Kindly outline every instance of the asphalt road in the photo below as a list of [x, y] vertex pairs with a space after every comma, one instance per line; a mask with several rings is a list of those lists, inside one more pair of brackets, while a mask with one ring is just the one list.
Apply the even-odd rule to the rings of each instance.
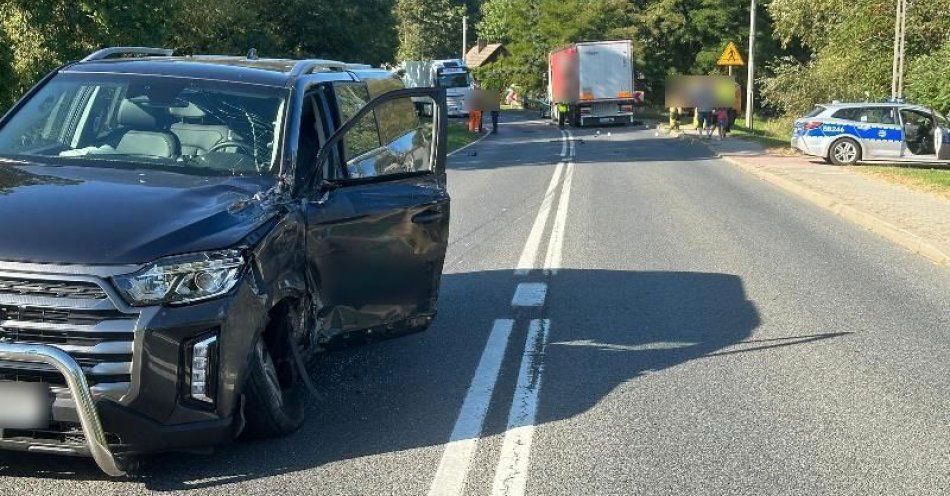
[[88, 460], [0, 453], [0, 494], [95, 495], [191, 492], [196, 494], [489, 495], [947, 494], [950, 481], [950, 272], [716, 160], [702, 146], [658, 136], [642, 127], [561, 131], [543, 123], [507, 115], [500, 133], [453, 156], [449, 164], [454, 217], [437, 322], [427, 333], [326, 355], [314, 372], [323, 396], [312, 401], [307, 426], [290, 438], [225, 446], [212, 455], [169, 454], [150, 459], [136, 478], [120, 481], [105, 479]]

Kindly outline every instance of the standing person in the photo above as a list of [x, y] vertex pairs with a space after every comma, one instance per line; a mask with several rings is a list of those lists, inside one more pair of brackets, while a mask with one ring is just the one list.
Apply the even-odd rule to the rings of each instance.
[[469, 115], [469, 128], [470, 132], [482, 134], [483, 129], [483, 114], [486, 109], [486, 104], [484, 91], [480, 89], [480, 84], [476, 79], [471, 82], [473, 87], [466, 99], [466, 104]]
[[712, 120], [713, 108], [703, 106], [697, 109], [698, 113], [699, 131], [700, 136], [707, 135], [705, 136], [710, 136], [712, 132]]
[[713, 126], [712, 121], [714, 109], [713, 105], [714, 99], [710, 88], [703, 86], [697, 93], [695, 97], [699, 131], [700, 136], [708, 132], [708, 136], [711, 136]]
[[482, 133], [482, 110], [476, 109], [471, 109], [469, 112], [469, 131], [473, 133]]
[[492, 129], [491, 130], [491, 134], [497, 134], [498, 130], [498, 124], [500, 113], [501, 95], [496, 92], [492, 91], [485, 94], [485, 98], [487, 103], [486, 107], [490, 112]]
[[719, 108], [716, 113], [716, 117], [719, 136], [720, 140], [724, 140], [729, 122], [729, 114], [726, 108]]
[[560, 103], [556, 104], [558, 116], [557, 115], [559, 129], [564, 129], [566, 121], [568, 115], [569, 109], [568, 105], [564, 103]]
[[738, 111], [734, 108], [729, 107], [727, 110], [729, 118], [727, 123], [726, 134], [731, 133], [732, 126], [733, 127], [738, 116]]

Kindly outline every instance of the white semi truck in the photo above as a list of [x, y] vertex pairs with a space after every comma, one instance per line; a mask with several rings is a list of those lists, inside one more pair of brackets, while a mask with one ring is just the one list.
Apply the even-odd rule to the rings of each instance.
[[[466, 102], [473, 88], [473, 81], [468, 67], [459, 59], [444, 59], [446, 60], [405, 61], [402, 67], [404, 71], [403, 82], [407, 88], [426, 87], [437, 87], [446, 89], [447, 109], [449, 116], [464, 116], [468, 113]], [[422, 114], [431, 111], [429, 107], [420, 101], [417, 104]]]
[[634, 89], [634, 69], [630, 40], [575, 43], [551, 52], [549, 56], [548, 97], [552, 105], [551, 117], [555, 120], [559, 118], [558, 103], [566, 105], [568, 110], [564, 121], [576, 126], [592, 124], [626, 124], [634, 121], [633, 106], [642, 102], [643, 93]]

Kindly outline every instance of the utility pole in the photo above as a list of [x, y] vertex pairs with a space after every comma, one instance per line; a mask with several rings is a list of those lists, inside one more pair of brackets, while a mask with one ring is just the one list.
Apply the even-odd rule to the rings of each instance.
[[908, 0], [898, 0], [902, 7], [901, 8], [900, 31], [901, 31], [900, 46], [900, 50], [897, 87], [897, 98], [903, 98], [904, 73], [905, 57], [906, 24]]
[[891, 98], [893, 100], [897, 98], [897, 78], [900, 54], [899, 53], [901, 16], [902, 8], [902, 0], [896, 0], [895, 26], [893, 50], [892, 79]]
[[896, 0], [895, 30], [892, 75], [892, 99], [898, 99], [903, 97], [903, 81], [905, 57], [906, 29], [907, 0]]
[[755, 65], [754, 58], [754, 49], [756, 33], [756, 0], [751, 0], [750, 15], [750, 30], [749, 37], [748, 60], [747, 90], [746, 107], [746, 125], [750, 131], [753, 129], [753, 112], [754, 92], [753, 88], [754, 82], [754, 69]]
[[462, 21], [462, 54], [461, 58], [465, 63], [465, 58], [467, 51], [467, 36], [468, 32], [467, 21], [467, 16], [463, 14]]

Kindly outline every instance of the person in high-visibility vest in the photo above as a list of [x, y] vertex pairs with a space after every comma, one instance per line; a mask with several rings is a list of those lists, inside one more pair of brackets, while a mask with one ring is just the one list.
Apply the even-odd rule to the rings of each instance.
[[556, 104], [558, 116], [557, 115], [559, 128], [564, 128], [569, 111], [569, 106], [565, 103], [558, 103]]
[[473, 133], [481, 133], [483, 128], [482, 119], [482, 110], [478, 109], [473, 109], [469, 111], [469, 131]]

